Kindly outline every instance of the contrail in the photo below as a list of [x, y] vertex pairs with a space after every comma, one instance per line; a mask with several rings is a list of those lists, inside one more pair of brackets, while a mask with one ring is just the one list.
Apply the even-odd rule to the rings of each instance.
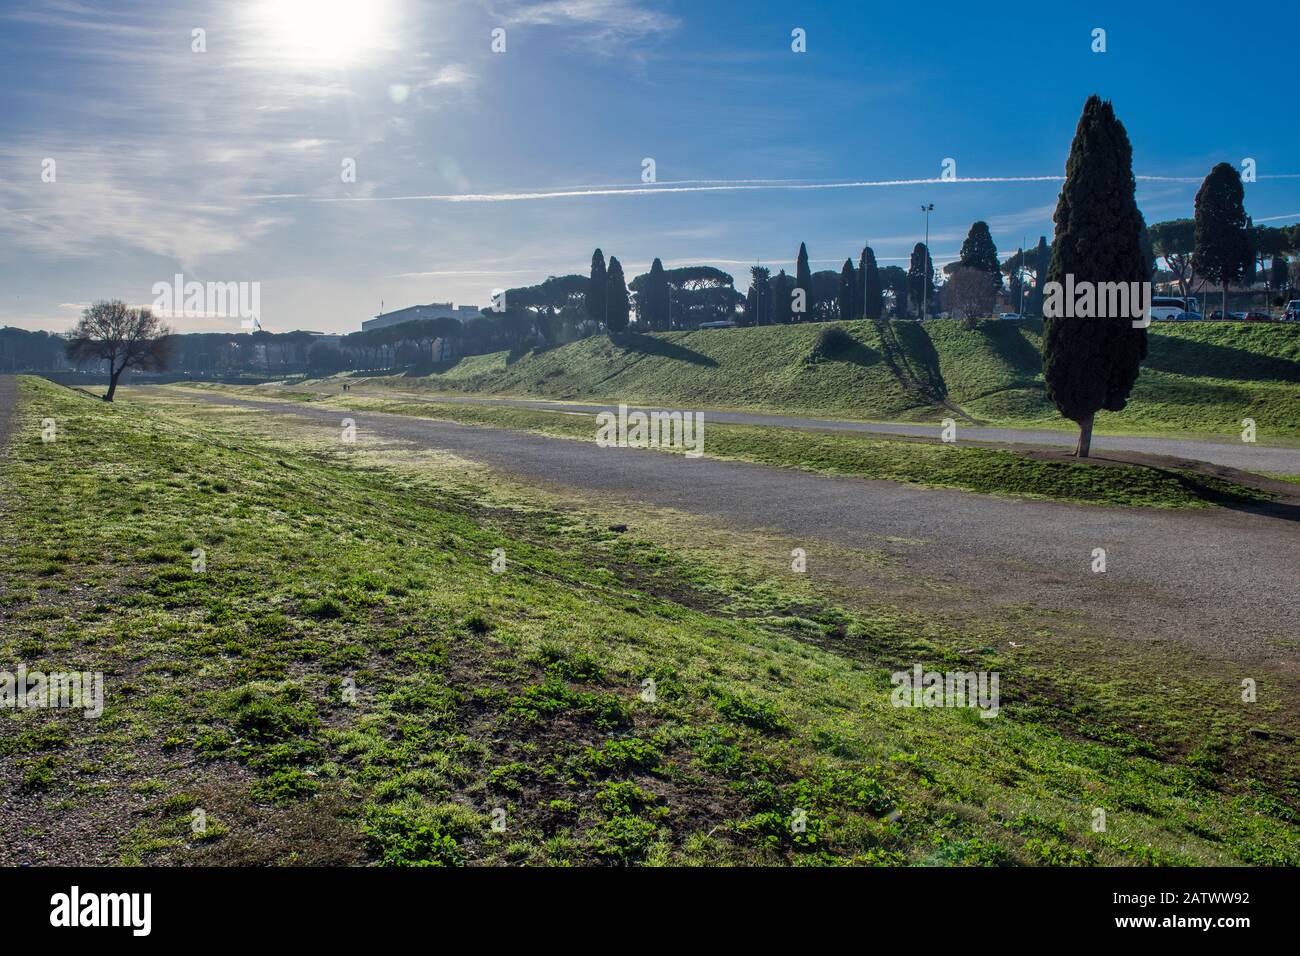
[[[517, 198], [535, 198], [608, 194], [615, 193], [669, 191], [663, 187], [710, 186], [781, 188], [804, 184], [831, 183], [835, 181], [784, 178], [774, 179], [713, 179], [667, 180], [649, 184], [641, 183], [586, 184], [558, 187], [533, 193], [503, 193], [489, 194], [488, 198], [496, 198], [501, 201]], [[269, 193], [244, 197], [250, 200], [281, 200], [298, 199], [323, 202], [401, 201], [405, 200], [484, 201], [483, 195], [460, 194], [396, 196], [392, 197], [326, 197], [302, 193]]]
[[1063, 181], [1063, 176], [1024, 176], [1020, 177], [967, 177], [955, 179], [927, 178], [866, 181], [845, 181], [820, 183], [797, 180], [760, 182], [740, 181], [720, 181], [707, 185], [651, 185], [635, 187], [584, 188], [526, 192], [442, 194], [427, 194], [381, 197], [320, 197], [276, 195], [256, 198], [303, 198], [322, 203], [423, 201], [454, 203], [485, 203], [601, 196], [641, 196], [654, 194], [743, 191], [786, 190], [801, 191], [835, 189], [870, 188], [957, 183], [1056, 182]]
[[[756, 179], [734, 180], [709, 179], [668, 181], [652, 184], [624, 184], [585, 186], [514, 192], [325, 197], [307, 194], [264, 194], [248, 198], [273, 201], [297, 199], [320, 203], [434, 202], [453, 203], [490, 203], [590, 197], [747, 191], [806, 191], [959, 184], [1064, 182], [1064, 175], [1035, 175], [1031, 176], [993, 176], [949, 178], [933, 177], [881, 180], [820, 181], [803, 179]], [[1203, 182], [1202, 176], [1135, 175], [1137, 181], [1193, 184]], [[1300, 179], [1300, 173], [1261, 175], [1259, 179]]]

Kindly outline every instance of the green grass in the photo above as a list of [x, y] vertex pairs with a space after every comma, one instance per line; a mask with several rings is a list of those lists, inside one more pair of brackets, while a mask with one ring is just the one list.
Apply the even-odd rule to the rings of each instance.
[[[1095, 504], [1196, 509], [1221, 504], [1253, 504], [1273, 499], [1274, 495], [1220, 478], [1181, 469], [1146, 466], [1117, 466], [1043, 460], [1008, 451], [967, 444], [897, 440], [861, 434], [804, 431], [775, 426], [736, 425], [706, 421], [704, 447], [706, 455], [863, 478], [882, 479], [979, 492]], [[592, 442], [596, 437], [595, 415], [502, 406], [444, 403], [411, 403], [348, 395], [343, 401], [347, 407], [530, 431]]]
[[[731, 408], [870, 420], [937, 420], [948, 415], [945, 402], [986, 423], [1069, 429], [1046, 399], [1040, 369], [1041, 321], [983, 321], [972, 331], [953, 320], [921, 323], [840, 322], [852, 341], [824, 356], [816, 346], [824, 324], [633, 335], [616, 342], [600, 336], [555, 348], [517, 355], [502, 353], [467, 358], [436, 374], [423, 377], [389, 376], [371, 379], [369, 385], [401, 390], [671, 404], [680, 407]], [[1300, 439], [1300, 324], [1166, 323], [1150, 329], [1150, 354], [1125, 411], [1099, 415], [1099, 431], [1196, 434], [1236, 441], [1243, 417], [1256, 420], [1261, 443]]]
[[[1134, 672], [1130, 650], [1109, 649], [1067, 676], [1007, 650], [1005, 620], [951, 626], [895, 607], [849, 608], [799, 575], [776, 578], [731, 559], [707, 561], [532, 499], [508, 506], [489, 482], [444, 477], [434, 462], [397, 468], [328, 442], [263, 428], [250, 415], [190, 408], [178, 402], [107, 405], [25, 378], [3, 491], [9, 507], [0, 558], [0, 659], [46, 670], [104, 670], [108, 694], [99, 720], [38, 710], [0, 712], [0, 759], [21, 763], [20, 787], [46, 847], [69, 838], [123, 863], [646, 864], [1300, 863], [1294, 767], [1277, 734], [1248, 733], [1271, 718], [1241, 711], [1235, 678], [1177, 665], [1166, 647]], [[893, 708], [888, 673], [913, 663], [1002, 673], [1002, 714], [988, 721], [966, 710]], [[59, 421], [57, 442], [38, 440], [43, 417]], [[489, 569], [494, 548], [510, 556], [505, 574]], [[1095, 807], [1107, 809], [1108, 830], [1092, 832]], [[205, 549], [206, 572], [192, 570], [193, 549]], [[207, 832], [192, 831], [195, 810], [208, 814]], [[123, 822], [118, 830], [90, 825], [109, 817]]]

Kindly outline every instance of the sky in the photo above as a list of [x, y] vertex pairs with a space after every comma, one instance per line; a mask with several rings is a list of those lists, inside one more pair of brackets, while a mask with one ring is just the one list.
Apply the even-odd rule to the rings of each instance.
[[[1253, 160], [1257, 180], [1246, 185], [1246, 208], [1258, 224], [1300, 222], [1300, 136], [1293, 121], [1294, 87], [1273, 38], [1296, 35], [1300, 8], [1278, 3], [1257, 16], [1228, 15], [1221, 4], [1054, 3], [1016, 7], [947, 3], [594, 0], [146, 0], [0, 2], [0, 325], [65, 332], [89, 302], [110, 297], [148, 306], [178, 272], [188, 281], [258, 283], [262, 328], [349, 332], [380, 311], [435, 301], [487, 306], [493, 290], [588, 270], [593, 247], [619, 258], [630, 280], [659, 256], [666, 266], [709, 263], [733, 274], [743, 291], [754, 263], [791, 272], [800, 241], [807, 242], [813, 269], [837, 269], [869, 242], [882, 265], [905, 263], [928, 218], [935, 263], [953, 260], [972, 221], [986, 220], [1002, 256], [1051, 232], [1059, 181], [1082, 104], [1093, 92], [1111, 100], [1133, 143], [1138, 202], [1148, 222], [1191, 216], [1196, 188], [1214, 163]], [[169, 318], [176, 331], [238, 331], [238, 314]], [[1217, 53], [1225, 59], [1219, 81], [1208, 64]], [[957, 180], [940, 182], [947, 159]]]

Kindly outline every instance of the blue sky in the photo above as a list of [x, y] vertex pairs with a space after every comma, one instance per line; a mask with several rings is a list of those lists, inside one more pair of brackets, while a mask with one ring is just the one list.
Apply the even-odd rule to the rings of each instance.
[[[78, 0], [0, 1], [0, 324], [63, 331], [94, 298], [149, 304], [153, 283], [172, 279], [260, 282], [264, 328], [351, 331], [380, 309], [438, 300], [486, 305], [492, 290], [586, 269], [594, 245], [620, 258], [630, 279], [659, 255], [666, 264], [711, 263], [733, 273], [742, 289], [754, 261], [791, 271], [800, 240], [807, 242], [815, 269], [837, 267], [869, 241], [884, 264], [903, 262], [922, 232], [921, 202], [932, 202], [931, 247], [938, 263], [953, 258], [972, 220], [986, 219], [1002, 254], [1050, 232], [1058, 182], [1016, 179], [1060, 175], [1081, 104], [1094, 91], [1112, 100], [1134, 143], [1138, 198], [1148, 222], [1190, 215], [1196, 186], [1214, 163], [1254, 158], [1259, 181], [1246, 185], [1247, 212], [1272, 225], [1300, 221], [1300, 162], [1288, 58], [1274, 40], [1296, 35], [1300, 9], [1281, 4], [1230, 15], [1222, 4], [1142, 5], [1127, 3], [1008, 5], [572, 0], [227, 0], [94, 4]], [[239, 329], [238, 318], [176, 318], [180, 331]], [[939, 178], [944, 158], [955, 159], [958, 182], [913, 182]], [[1215, 50], [1225, 57], [1225, 80], [1205, 76]], [[642, 159], [655, 159], [657, 185], [642, 186]], [[1091, 52], [1093, 28], [1106, 30], [1106, 53]], [[795, 28], [806, 30], [807, 53], [790, 49]], [[356, 160], [356, 183], [340, 179], [347, 158]], [[496, 28], [505, 29], [505, 53], [490, 49]], [[55, 160], [55, 182], [42, 182], [43, 160]], [[207, 52], [193, 52], [193, 30], [203, 29]]]

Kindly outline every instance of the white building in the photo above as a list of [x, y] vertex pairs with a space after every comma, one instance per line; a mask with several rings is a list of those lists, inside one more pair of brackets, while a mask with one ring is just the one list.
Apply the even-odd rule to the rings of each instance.
[[386, 327], [410, 321], [443, 318], [453, 318], [464, 322], [478, 315], [480, 311], [479, 307], [471, 305], [453, 306], [452, 302], [413, 306], [379, 315], [362, 323], [362, 331]]

